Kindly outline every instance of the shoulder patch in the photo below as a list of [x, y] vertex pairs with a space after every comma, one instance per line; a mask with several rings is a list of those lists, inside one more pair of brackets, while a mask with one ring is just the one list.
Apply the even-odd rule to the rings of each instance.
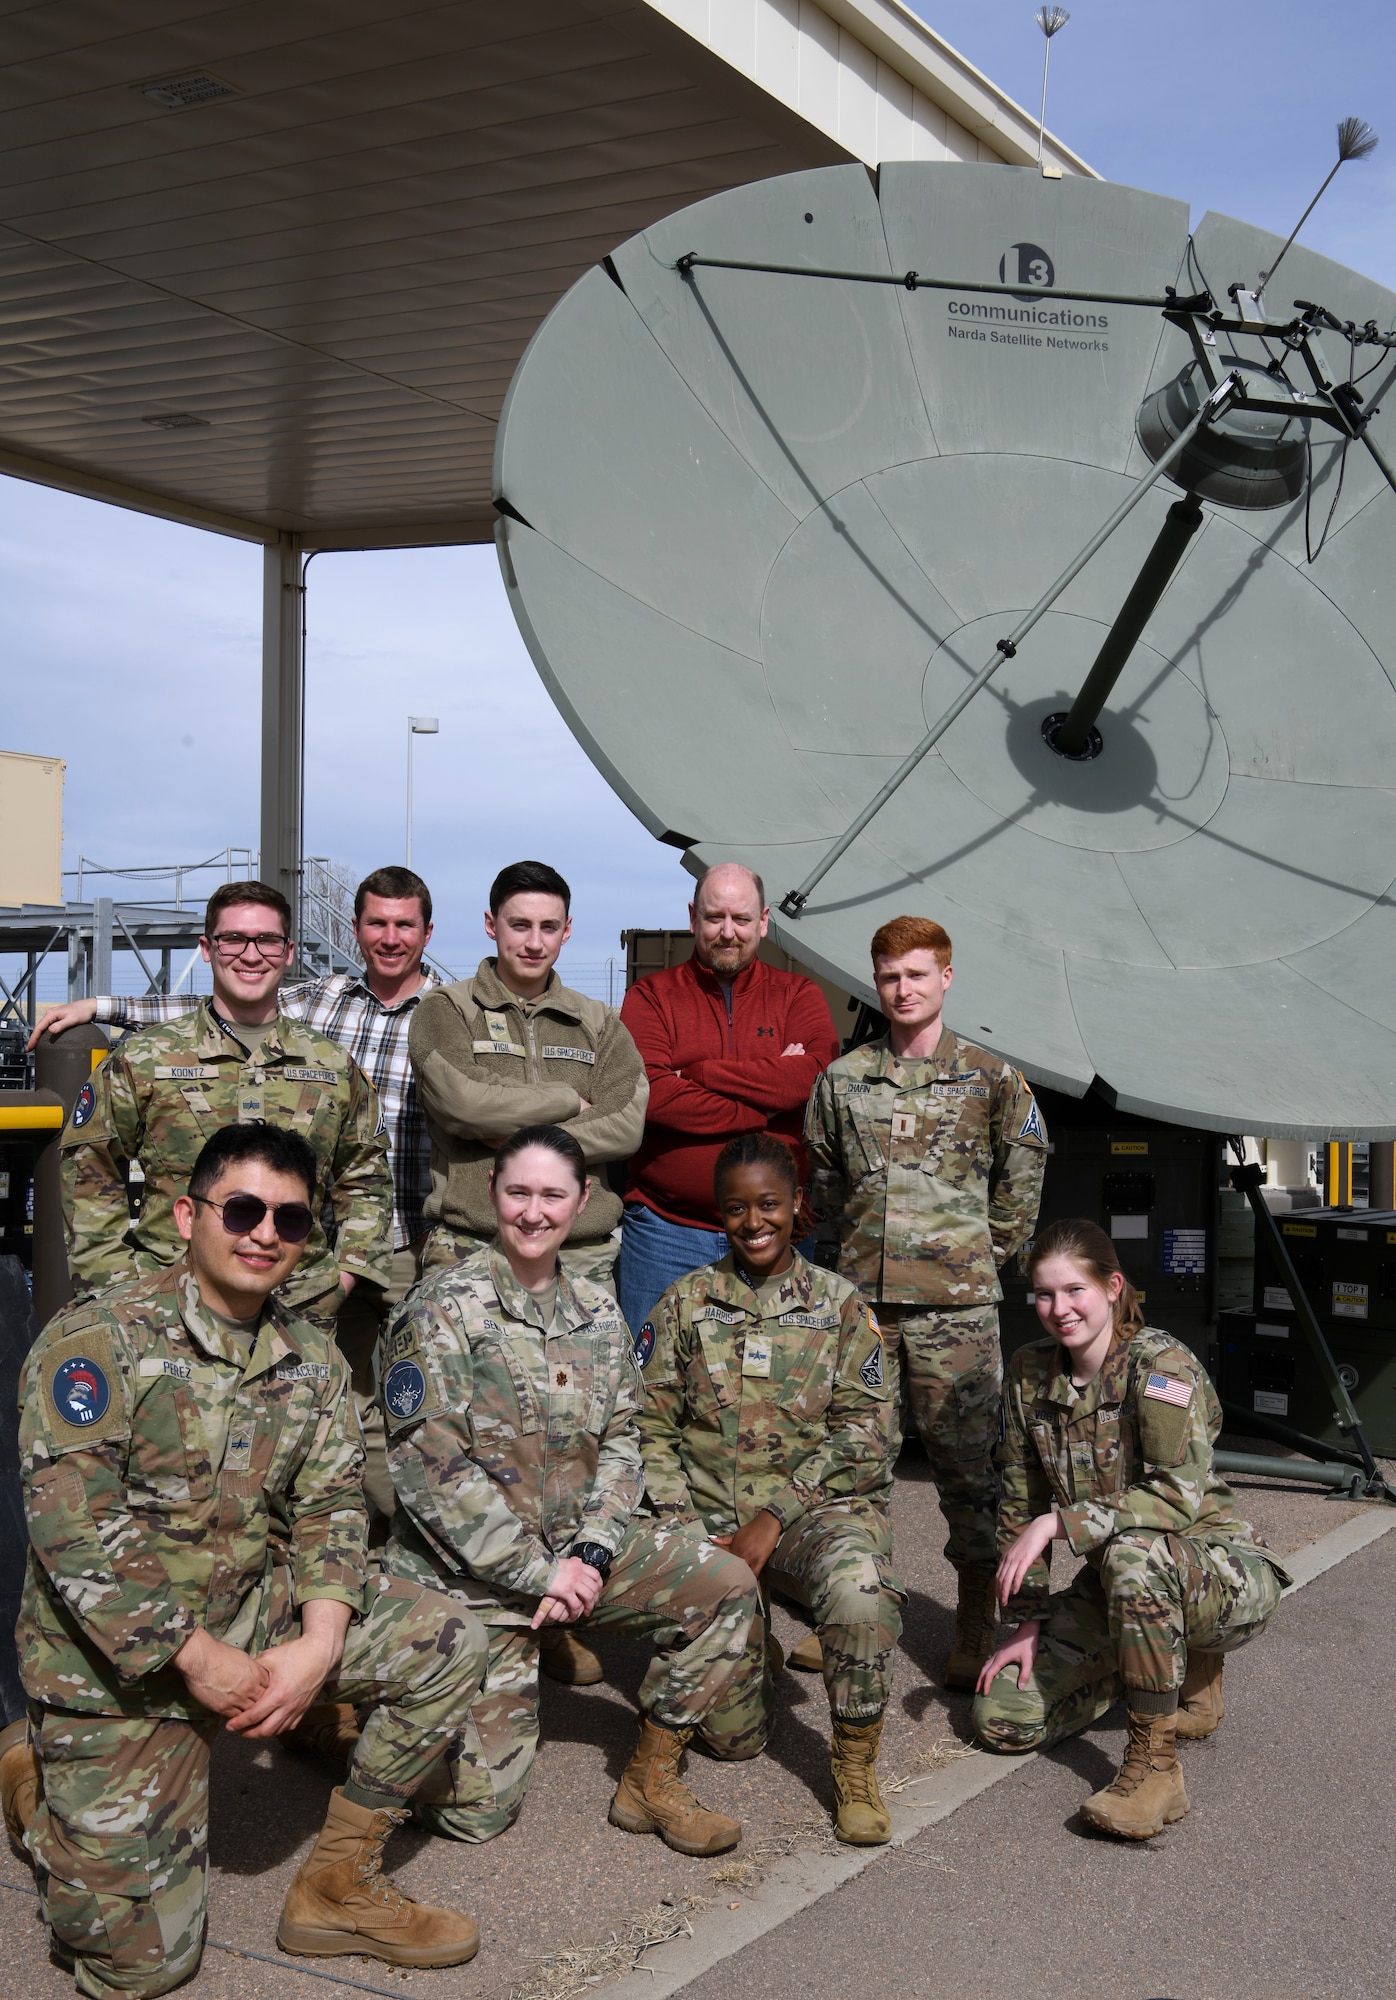
[[859, 1378], [868, 1390], [875, 1393], [881, 1393], [885, 1387], [884, 1348], [879, 1338], [878, 1343], [870, 1352], [858, 1370]]
[[41, 1358], [43, 1390], [52, 1442], [58, 1451], [89, 1446], [126, 1433], [126, 1417], [121, 1381], [108, 1330], [98, 1325], [88, 1325], [56, 1342]]
[[76, 1129], [83, 1127], [91, 1118], [95, 1110], [96, 1102], [95, 1090], [90, 1079], [83, 1084], [78, 1094], [71, 1117], [72, 1126]]
[[635, 1360], [642, 1369], [646, 1366], [654, 1351], [656, 1340], [656, 1330], [652, 1321], [647, 1319], [634, 1339]]
[[1036, 1099], [1032, 1097], [1029, 1108], [1018, 1135], [1019, 1142], [1026, 1141], [1046, 1145], [1046, 1134], [1044, 1125]]
[[415, 1352], [392, 1363], [384, 1379], [382, 1391], [386, 1417], [390, 1425], [397, 1427], [412, 1421], [422, 1414], [427, 1401], [428, 1386], [424, 1370]]

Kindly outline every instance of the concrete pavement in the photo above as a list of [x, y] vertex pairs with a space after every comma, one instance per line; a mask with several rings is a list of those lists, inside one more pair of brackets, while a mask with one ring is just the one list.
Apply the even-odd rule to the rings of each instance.
[[[611, 1683], [590, 1691], [545, 1687], [544, 1742], [533, 1792], [520, 1825], [491, 1846], [467, 1849], [406, 1832], [392, 1842], [388, 1865], [409, 1892], [468, 1909], [481, 1921], [485, 1944], [475, 1964], [449, 1972], [406, 1975], [358, 1958], [314, 1966], [276, 1956], [273, 1933], [286, 1885], [318, 1828], [333, 1772], [275, 1747], [220, 1741], [213, 1764], [211, 1938], [275, 1962], [210, 1950], [190, 1993], [194, 2000], [328, 2000], [356, 1989], [451, 2000], [510, 1994], [589, 1993], [603, 1959], [585, 1956], [643, 1912], [682, 1912], [691, 1898], [710, 1905], [692, 1921], [700, 1936], [719, 1928], [717, 1966], [702, 1977], [701, 1992], [716, 1996], [762, 1953], [764, 1992], [813, 2000], [876, 1987], [847, 1985], [848, 1966], [819, 1940], [831, 1915], [870, 1893], [867, 1875], [790, 1920], [763, 1944], [747, 1945], [744, 1930], [766, 1891], [741, 1878], [714, 1882], [714, 1867], [610, 1828], [604, 1818], [610, 1790], [635, 1738], [634, 1692], [645, 1663], [641, 1648], [602, 1641]], [[911, 1591], [884, 1756], [885, 1771], [918, 1779], [897, 1796], [915, 1806], [969, 1785], [982, 1756], [920, 1778], [937, 1756], [957, 1752], [969, 1704], [944, 1692], [936, 1678], [952, 1628], [953, 1577], [938, 1552], [944, 1534], [923, 1459], [909, 1456], [900, 1468], [894, 1510], [898, 1564]], [[748, 1832], [735, 1861], [795, 1848], [794, 1866], [813, 1881], [827, 1865], [851, 1861], [828, 1840], [827, 1715], [819, 1682], [787, 1673], [773, 1754], [734, 1768], [694, 1758], [692, 1780], [708, 1804], [741, 1816]], [[1086, 1844], [1063, 1829], [1086, 1782], [1068, 1763], [1043, 1760], [960, 1809], [938, 1830], [870, 1863], [882, 1910], [872, 1931], [848, 1933], [871, 1970], [881, 1934], [910, 1939], [920, 1910], [942, 1906], [954, 1855], [926, 1843], [953, 1838], [978, 1815], [1005, 1812], [1016, 1826], [1019, 1807], [1005, 1805], [1051, 1780], [1050, 1840], [1075, 1856]], [[25, 1869], [12, 1858], [1, 1863], [0, 1952], [0, 1995], [67, 2000], [72, 1980], [48, 1964]], [[1289, 1550], [1375, 1512], [1271, 1482], [1245, 1482], [1245, 1509], [1278, 1550]], [[1283, 1640], [1277, 1633], [1244, 1655], [1233, 1679], [1238, 1691], [1218, 1751], [1250, 1745], [1245, 1692]], [[1277, 1796], [1304, 1804], [1308, 1775], [1286, 1735], [1271, 1754]], [[959, 1996], [958, 1984], [928, 1985], [956, 1961], [938, 1934], [907, 1991]], [[1035, 1818], [1033, 1842], [993, 1832], [976, 1850], [991, 1861], [1002, 1838], [1004, 1853], [1032, 1863], [1042, 1826]], [[1356, 1665], [1340, 1624], [1327, 1646], [1321, 1623], [1313, 1645], [1341, 1677]], [[1158, 1845], [1177, 1847], [1210, 1820], [1201, 1798], [1192, 1816]], [[1065, 1926], [1089, 1937], [1097, 1920], [1068, 1895]], [[909, 1963], [876, 1959], [900, 1997]], [[1088, 1740], [1096, 1770], [1119, 1731]], [[654, 1997], [670, 1983], [641, 1973], [631, 1986]], [[777, 1628], [791, 1638], [802, 1628], [778, 1609]], [[549, 1957], [572, 1945], [584, 1955], [564, 1966]], [[1212, 1744], [1194, 1752], [1200, 1773], [1213, 1765]], [[1310, 1841], [1309, 1868], [1321, 1868], [1322, 1844]], [[982, 1967], [975, 1992], [999, 1992]], [[983, 1923], [983, 1909], [966, 1916], [971, 1933]], [[644, 1959], [660, 1971], [663, 1949]]]

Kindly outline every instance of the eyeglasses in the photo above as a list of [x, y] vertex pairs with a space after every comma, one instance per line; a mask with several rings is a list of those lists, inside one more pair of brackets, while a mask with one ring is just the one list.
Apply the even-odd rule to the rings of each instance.
[[264, 959], [275, 960], [283, 956], [291, 940], [282, 934], [263, 933], [254, 935], [231, 932], [214, 934], [208, 941], [221, 959], [234, 960], [242, 956], [250, 949]]
[[[196, 1203], [208, 1206], [219, 1212], [225, 1232], [236, 1237], [249, 1235], [259, 1227], [269, 1211], [269, 1205], [258, 1196], [238, 1193], [222, 1203], [203, 1197], [192, 1197]], [[305, 1242], [315, 1222], [310, 1208], [302, 1202], [277, 1203], [270, 1211], [277, 1236], [284, 1242], [293, 1244]]]

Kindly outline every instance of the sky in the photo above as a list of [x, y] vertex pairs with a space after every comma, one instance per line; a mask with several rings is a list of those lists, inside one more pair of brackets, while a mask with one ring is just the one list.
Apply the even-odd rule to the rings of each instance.
[[[417, 739], [413, 860], [432, 885], [439, 912], [433, 951], [456, 972], [470, 972], [486, 947], [478, 918], [497, 867], [526, 855], [553, 861], [575, 888], [575, 934], [564, 963], [575, 983], [604, 992], [604, 962], [619, 955], [622, 927], [683, 926], [688, 883], [675, 852], [654, 842], [593, 769], [544, 694], [508, 609], [492, 548], [317, 555], [308, 568], [306, 852], [331, 856], [352, 878], [404, 855], [407, 715], [437, 715], [440, 735]], [[65, 867], [82, 855], [110, 866], [191, 861], [257, 839], [260, 549], [12, 480], [0, 479], [0, 641], [6, 666], [1, 748], [66, 758]], [[1053, 45], [1048, 124], [1106, 178], [1188, 199], [1196, 222], [1209, 207], [1286, 234], [1332, 164], [1336, 121], [1355, 113], [1389, 136], [1372, 159], [1345, 166], [1304, 232], [1305, 243], [1396, 288], [1396, 8], [1369, 0], [1332, 0], [1321, 10], [1289, 0], [1223, 6], [1178, 0], [1164, 10], [1136, 0], [1077, 0]], [[916, 10], [980, 69], [1035, 113], [1044, 47], [1028, 0], [948, 0]]]

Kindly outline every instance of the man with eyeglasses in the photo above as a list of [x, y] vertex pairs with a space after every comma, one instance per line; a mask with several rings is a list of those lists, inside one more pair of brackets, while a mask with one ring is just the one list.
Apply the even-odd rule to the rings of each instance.
[[[376, 1091], [343, 1047], [278, 1011], [278, 985], [293, 961], [289, 904], [275, 889], [258, 881], [224, 885], [209, 899], [201, 948], [212, 969], [213, 994], [186, 1017], [141, 1031], [114, 1050], [82, 1088], [60, 1143], [70, 1268], [79, 1297], [175, 1262], [183, 1250], [174, 1210], [198, 1153], [216, 1130], [231, 1124], [275, 1124], [300, 1133], [316, 1157], [313, 1223], [305, 1253], [287, 1281], [282, 1303], [331, 1332], [343, 1300], [359, 1280], [386, 1287], [391, 1277], [393, 1189]], [[139, 1212], [132, 1218], [127, 1185], [138, 1191]]]
[[[408, 1968], [456, 1965], [475, 1955], [480, 1935], [470, 1917], [407, 1898], [382, 1873], [383, 1842], [407, 1818], [417, 1789], [467, 1722], [489, 1650], [482, 1626], [448, 1596], [368, 1571], [359, 1441], [348, 1410], [348, 1370], [330, 1335], [283, 1306], [316, 1220], [321, 1164], [299, 1133], [247, 1122], [225, 1125], [198, 1154], [171, 1211], [179, 1259], [66, 1309], [43, 1330], [26, 1364], [20, 1437], [31, 1545], [19, 1630], [29, 1717], [19, 1725], [35, 1780], [6, 1818], [33, 1864], [54, 1955], [85, 1995], [161, 1995], [195, 1974], [205, 1939], [209, 1757], [221, 1727], [254, 1742], [291, 1730], [320, 1694], [372, 1708], [345, 1781], [332, 1792], [323, 1829], [288, 1890], [277, 1936], [283, 1951], [310, 1956], [365, 1955]], [[266, 922], [266, 906], [243, 904], [218, 911], [209, 933]]]

